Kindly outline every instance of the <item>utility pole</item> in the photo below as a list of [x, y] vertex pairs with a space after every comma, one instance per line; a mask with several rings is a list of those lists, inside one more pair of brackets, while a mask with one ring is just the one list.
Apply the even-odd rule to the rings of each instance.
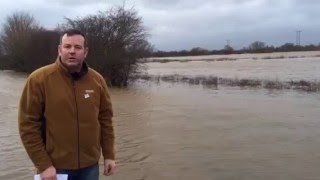
[[230, 40], [229, 39], [225, 40], [227, 41], [227, 46], [230, 46]]
[[300, 42], [301, 34], [302, 31], [301, 30], [297, 30], [296, 33], [296, 45], [299, 46], [300, 46]]

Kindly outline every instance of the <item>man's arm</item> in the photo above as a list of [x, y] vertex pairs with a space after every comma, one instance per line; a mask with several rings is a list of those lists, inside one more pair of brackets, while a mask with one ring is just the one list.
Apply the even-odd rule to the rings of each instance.
[[99, 116], [99, 120], [101, 129], [101, 143], [102, 151], [104, 158], [105, 159], [114, 160], [115, 158], [114, 145], [114, 132], [112, 119], [113, 115], [112, 105], [110, 97], [105, 80], [101, 77], [101, 83], [103, 88], [101, 92]]
[[42, 123], [41, 120], [42, 112], [44, 104], [44, 99], [43, 95], [41, 91], [41, 87], [32, 76], [27, 79], [27, 82], [23, 90], [19, 106], [18, 123], [19, 121], [19, 131], [22, 142], [30, 158], [38, 170], [41, 172], [53, 165], [45, 149], [45, 145], [43, 144], [43, 140], [41, 136], [41, 127]]

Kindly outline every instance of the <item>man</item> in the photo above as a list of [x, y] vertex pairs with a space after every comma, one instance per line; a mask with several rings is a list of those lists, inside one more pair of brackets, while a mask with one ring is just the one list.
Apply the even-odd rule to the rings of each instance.
[[55, 63], [43, 67], [33, 72], [28, 78], [20, 100], [19, 111], [19, 130], [22, 142], [30, 158], [40, 173], [40, 177], [44, 180], [55, 180], [58, 174], [68, 174], [68, 180], [98, 180], [99, 172], [98, 162], [102, 151], [104, 159], [104, 174], [108, 176], [113, 174], [115, 170], [114, 134], [112, 122], [113, 111], [111, 102], [106, 83], [102, 76], [92, 69], [88, 67], [84, 60], [86, 58], [88, 51], [84, 34], [77, 30], [67, 30], [61, 37], [58, 52], [59, 55]]

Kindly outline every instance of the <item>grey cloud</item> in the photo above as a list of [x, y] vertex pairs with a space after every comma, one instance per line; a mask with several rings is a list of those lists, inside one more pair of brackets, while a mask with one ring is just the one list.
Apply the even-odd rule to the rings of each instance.
[[[320, 9], [320, 1], [316, 0], [286, 0], [282, 1], [276, 0], [199, 0], [137, 0], [133, 1], [111, 0], [106, 1], [102, 0], [86, 1], [82, 0], [36, 0], [32, 1], [24, 0], [18, 0], [20, 5], [33, 12], [40, 22], [50, 27], [54, 26], [62, 21], [64, 16], [69, 17], [84, 16], [115, 5], [121, 5], [125, 2], [127, 8], [133, 7], [138, 11], [138, 15], [142, 17], [142, 21], [151, 35], [150, 40], [155, 47], [161, 50], [173, 50], [188, 49], [198, 46], [209, 49], [215, 49], [224, 48], [227, 38], [235, 48], [241, 48], [248, 45], [255, 40], [263, 41], [270, 45], [279, 45], [289, 42], [295, 42], [295, 30], [302, 30], [301, 42], [318, 44], [320, 38], [317, 34], [320, 30], [320, 21], [318, 21], [318, 9]], [[0, 2], [0, 5], [9, 7], [0, 12], [1, 20], [3, 20], [5, 14], [15, 8], [15, 3], [8, 3]]]
[[50, 3], [58, 3], [63, 5], [72, 6], [84, 5], [89, 4], [103, 3], [107, 3], [107, 0], [44, 0]]
[[[318, 23], [316, 13], [319, 5], [310, 3], [297, 5], [296, 2], [268, 0], [244, 0], [240, 1], [232, 0], [227, 1], [208, 1], [202, 6], [198, 6], [192, 9], [184, 8], [184, 9], [154, 10], [150, 17], [144, 16], [145, 23], [149, 25], [153, 35], [152, 40], [156, 44], [159, 49], [176, 49], [189, 47], [200, 46], [211, 49], [214, 48], [223, 48], [226, 42], [226, 39], [230, 39], [238, 49], [256, 40], [264, 41], [268, 44], [279, 45], [288, 42], [294, 42], [295, 34], [295, 29], [303, 29], [305, 41], [300, 41], [307, 43], [317, 43], [314, 31], [320, 30], [320, 23]], [[180, 43], [180, 47], [175, 45]]]

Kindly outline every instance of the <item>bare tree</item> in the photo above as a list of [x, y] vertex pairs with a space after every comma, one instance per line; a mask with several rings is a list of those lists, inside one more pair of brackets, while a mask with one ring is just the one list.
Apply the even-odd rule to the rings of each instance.
[[57, 48], [59, 44], [59, 39], [60, 35], [58, 31], [51, 31], [42, 29], [31, 33], [28, 39], [27, 43], [28, 45], [25, 50], [26, 51], [25, 56], [26, 60], [27, 58], [27, 63], [24, 68], [26, 72], [31, 72], [38, 68], [51, 63], [56, 59], [57, 55]]
[[27, 63], [27, 59], [25, 58], [26, 50], [29, 45], [28, 43], [31, 33], [38, 31], [42, 29], [36, 22], [35, 20], [30, 14], [22, 12], [17, 12], [10, 16], [8, 16], [6, 21], [3, 27], [2, 33], [0, 36], [0, 44], [2, 52], [8, 58], [10, 66], [15, 70], [20, 71], [26, 71], [25, 66]]
[[96, 15], [91, 15], [83, 18], [79, 18], [74, 20], [67, 18], [66, 23], [60, 26], [60, 29], [76, 28], [79, 29], [86, 34], [88, 40], [89, 52], [87, 59], [88, 64], [101, 73], [106, 79], [109, 85], [114, 86], [127, 86], [128, 79], [132, 73], [139, 72], [139, 68], [138, 59], [145, 57], [152, 47], [147, 40], [148, 35], [142, 24], [142, 20], [134, 9], [125, 9], [122, 7], [117, 7], [104, 12], [100, 12]]
[[224, 50], [223, 48], [225, 54], [232, 54], [234, 51], [233, 47], [228, 44], [224, 46]]
[[266, 44], [264, 42], [258, 41], [254, 41], [256, 42], [251, 43], [249, 47], [249, 51], [250, 50], [254, 52], [259, 52], [263, 51], [266, 47]]

